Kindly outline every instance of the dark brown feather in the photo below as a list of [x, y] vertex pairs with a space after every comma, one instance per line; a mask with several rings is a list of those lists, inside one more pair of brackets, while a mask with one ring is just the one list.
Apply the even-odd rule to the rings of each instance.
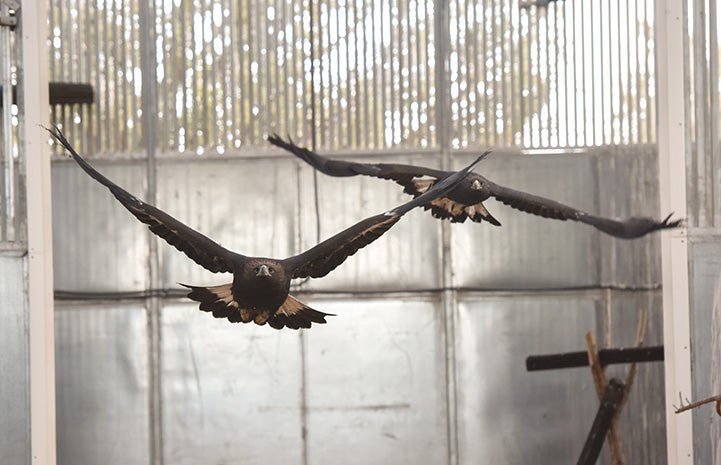
[[233, 272], [233, 261], [241, 262], [245, 257], [229, 251], [207, 237], [191, 228], [159, 209], [138, 199], [120, 187], [98, 172], [79, 155], [59, 130], [55, 127], [55, 131], [48, 129], [49, 133], [68, 150], [75, 161], [88, 175], [109, 189], [119, 202], [139, 220], [148, 225], [151, 231], [185, 254], [191, 259], [211, 272]]
[[298, 278], [310, 277], [315, 278], [324, 276], [341, 264], [350, 256], [354, 255], [358, 250], [366, 246], [381, 236], [400, 220], [401, 216], [388, 216], [381, 214], [367, 219], [345, 230], [339, 234], [323, 242], [303, 253], [288, 260], [291, 265], [298, 263], [294, 268], [293, 277]]

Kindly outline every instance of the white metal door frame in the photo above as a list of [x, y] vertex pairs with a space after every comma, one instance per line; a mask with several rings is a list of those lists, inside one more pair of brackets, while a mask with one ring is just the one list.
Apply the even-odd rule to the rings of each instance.
[[18, 91], [18, 104], [20, 120], [19, 133], [19, 153], [23, 156], [26, 175], [27, 227], [27, 274], [30, 382], [30, 413], [31, 463], [35, 465], [56, 465], [54, 337], [52, 243], [51, 187], [50, 157], [47, 134], [40, 125], [47, 125], [49, 114], [47, 31], [47, 5], [45, 0], [26, 0], [21, 3], [18, 44], [21, 50], [19, 62]]
[[[676, 0], [656, 0], [656, 26], [657, 74], [657, 109], [660, 198], [661, 211], [672, 211], [683, 218], [687, 217], [686, 187], [686, 126], [684, 85], [686, 73], [684, 73], [684, 22], [683, 2]], [[661, 234], [665, 363], [665, 387], [668, 465], [693, 465], [693, 436], [691, 415], [676, 415], [673, 406], [680, 398], [691, 398], [691, 365], [688, 250], [687, 228], [683, 227]]]

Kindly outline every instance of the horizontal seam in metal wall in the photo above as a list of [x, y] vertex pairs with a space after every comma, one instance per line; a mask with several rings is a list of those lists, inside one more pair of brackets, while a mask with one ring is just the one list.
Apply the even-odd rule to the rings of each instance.
[[[527, 148], [483, 146], [471, 148], [449, 149], [450, 154], [459, 156], [479, 154], [487, 148], [491, 149], [493, 154], [500, 155], [515, 155], [538, 156], [548, 155], [589, 156], [601, 154], [628, 156], [657, 148], [655, 144], [628, 144], [628, 145], [570, 148]], [[160, 163], [169, 162], [218, 162], [293, 158], [284, 152], [261, 147], [257, 149], [238, 151], [229, 150], [222, 154], [207, 152], [202, 155], [189, 154], [184, 152], [156, 152], [156, 158]], [[399, 148], [387, 150], [318, 150], [317, 153], [327, 156], [342, 158], [357, 158], [366, 157], [376, 159], [391, 159], [402, 156], [415, 156], [440, 157], [441, 148]], [[86, 158], [92, 161], [106, 161], [121, 162], [144, 161], [147, 157], [143, 151], [134, 152], [118, 152], [94, 154]], [[71, 163], [71, 159], [58, 153], [52, 156], [52, 163]]]
[[[380, 296], [426, 296], [438, 294], [448, 291], [454, 291], [460, 293], [471, 293], [503, 297], [517, 297], [525, 295], [568, 294], [610, 290], [617, 291], [654, 291], [662, 289], [660, 282], [643, 285], [629, 286], [613, 284], [609, 285], [557, 287], [541, 288], [502, 288], [470, 287], [428, 288], [393, 290], [363, 291], [339, 290], [330, 291], [318, 290], [306, 291], [290, 289], [296, 295], [301, 295], [307, 297], [345, 297], [366, 298]], [[179, 289], [153, 289], [142, 291], [96, 292], [55, 290], [55, 299], [61, 301], [127, 301], [142, 300], [151, 297], [157, 297], [171, 299], [178, 299], [186, 297], [187, 291]]]

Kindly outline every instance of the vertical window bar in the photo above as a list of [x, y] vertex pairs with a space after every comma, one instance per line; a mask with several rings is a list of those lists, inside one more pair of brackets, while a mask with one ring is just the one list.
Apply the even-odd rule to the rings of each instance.
[[562, 12], [565, 8], [565, 2], [557, 3], [553, 3], [553, 20], [555, 31], [553, 39], [555, 69], [554, 74], [555, 80], [555, 89], [556, 93], [555, 97], [556, 113], [556, 139], [554, 145], [557, 147], [565, 145], [561, 140], [562, 131], [561, 124], [561, 93], [562, 95], [561, 83], [563, 79], [561, 75], [563, 64], [561, 52], [561, 47], [566, 45], [559, 45], [559, 38], [565, 30], [566, 25], [561, 19]]
[[[286, 132], [290, 132], [291, 120], [295, 120], [295, 104], [297, 100], [296, 85], [296, 68], [297, 64], [293, 44], [300, 39], [296, 34], [292, 8], [294, 2], [287, 2], [283, 1], [280, 5], [276, 2], [278, 29], [276, 33], [279, 43], [275, 44], [279, 55], [276, 59], [276, 65], [278, 69], [276, 82], [280, 84], [276, 88], [280, 94], [277, 99], [279, 103], [279, 117], [283, 122], [283, 128]], [[280, 128], [274, 127], [276, 131]]]
[[641, 8], [639, 14], [639, 39], [637, 45], [638, 49], [639, 85], [638, 89], [639, 95], [639, 121], [641, 137], [641, 141], [645, 143], [651, 142], [650, 132], [648, 126], [649, 119], [648, 108], [649, 92], [648, 42], [649, 38], [648, 17], [648, 9], [647, 0], [642, 0], [640, 3]]
[[576, 146], [575, 127], [575, 85], [575, 80], [576, 74], [574, 66], [575, 62], [574, 35], [575, 34], [574, 7], [575, 3], [566, 3], [565, 30], [566, 35], [564, 45], [566, 62], [565, 64], [567, 77], [566, 82], [565, 96], [566, 104], [566, 128], [567, 146]]
[[500, 146], [500, 138], [498, 124], [498, 95], [500, 95], [498, 81], [498, 63], [497, 59], [498, 35], [497, 21], [502, 13], [498, 11], [499, 7], [495, 0], [491, 0], [491, 34], [489, 43], [490, 47], [489, 59], [491, 60], [491, 75], [492, 91], [490, 121], [493, 132], [492, 134], [494, 146]]
[[[649, 48], [649, 42], [653, 42], [655, 47], [654, 29], [651, 28], [651, 19], [657, 17], [654, 11], [655, 3], [650, 0], [646, 0], [647, 8], [647, 12], [645, 24], [647, 33], [646, 37], [648, 42], [645, 45], [646, 55], [646, 66], [647, 72], [646, 76], [648, 101], [647, 102], [647, 129], [649, 136], [648, 142], [652, 142], [656, 140], [655, 126], [656, 122], [655, 99], [655, 63], [653, 54], [648, 52]], [[653, 13], [648, 14], [649, 10]], [[651, 64], [653, 61], [653, 67]]]
[[542, 147], [543, 131], [542, 106], [542, 88], [543, 84], [541, 80], [542, 53], [541, 40], [541, 11], [544, 9], [536, 6], [534, 16], [533, 14], [534, 29], [531, 38], [531, 43], [535, 50], [535, 58], [532, 62], [532, 68], [531, 77], [533, 81], [532, 92], [532, 102], [533, 108], [531, 116], [535, 121], [534, 130], [533, 147]]
[[356, 129], [360, 134], [358, 140], [360, 145], [366, 147], [374, 147], [372, 136], [369, 131], [372, 126], [370, 118], [370, 102], [373, 98], [369, 93], [369, 83], [371, 70], [368, 63], [369, 51], [373, 49], [367, 33], [369, 21], [372, 21], [372, 11], [369, 11], [365, 0], [361, 0], [357, 18], [362, 21], [360, 31], [356, 31], [357, 37], [357, 42], [362, 44], [359, 56], [358, 68], [360, 68], [361, 72], [359, 79], [362, 84], [362, 94], [364, 101], [359, 103], [358, 114], [362, 119], [362, 125], [358, 125]]
[[[491, 132], [492, 117], [489, 113], [489, 101], [490, 97], [489, 92], [489, 61], [488, 30], [490, 29], [488, 24], [489, 16], [489, 9], [488, 4], [489, 0], [483, 0], [482, 13], [483, 15], [480, 36], [482, 39], [482, 51], [481, 55], [482, 59], [482, 66], [479, 71], [483, 74], [479, 74], [480, 79], [483, 83], [483, 112], [484, 140], [485, 145], [492, 145]], [[460, 126], [462, 126], [463, 121], [459, 121]]]
[[400, 10], [402, 17], [402, 29], [404, 33], [404, 43], [400, 51], [401, 67], [401, 71], [400, 75], [401, 81], [402, 116], [401, 120], [403, 129], [402, 136], [402, 140], [412, 145], [415, 137], [411, 127], [411, 122], [412, 116], [410, 103], [412, 99], [411, 95], [413, 87], [413, 73], [412, 68], [413, 46], [411, 40], [411, 36], [410, 9], [409, 0], [402, 0]]
[[579, 143], [587, 146], [592, 144], [589, 140], [589, 135], [593, 129], [590, 125], [590, 121], [592, 117], [588, 110], [591, 106], [589, 100], [589, 96], [588, 89], [590, 88], [587, 71], [588, 61], [592, 59], [586, 51], [588, 41], [585, 36], [591, 29], [585, 26], [586, 14], [583, 1], [580, 3], [579, 14], [575, 20], [581, 19], [581, 58], [580, 62], [581, 68], [581, 88], [579, 97], [581, 124], [579, 136]]
[[400, 8], [398, 4], [398, 0], [388, 0], [391, 8], [390, 15], [390, 35], [389, 76], [391, 83], [390, 89], [391, 91], [391, 120], [392, 134], [390, 146], [399, 145], [402, 129], [400, 123], [400, 118], [402, 105], [400, 88], [401, 80], [400, 58], [402, 45], [401, 40], [401, 35]]
[[239, 78], [236, 74], [236, 69], [240, 69], [240, 57], [242, 53], [242, 45], [239, 32], [240, 19], [237, 14], [234, 1], [231, 0], [227, 2], [227, 12], [224, 13], [226, 23], [224, 34], [224, 39], [228, 43], [224, 50], [229, 55], [226, 57], [227, 69], [225, 79], [225, 87], [226, 89], [224, 105], [226, 109], [226, 113], [230, 119], [230, 122], [226, 122], [227, 126], [226, 141], [228, 149], [233, 149], [238, 148], [239, 134], [242, 129], [242, 124], [239, 109], [241, 107], [244, 96], [240, 90], [242, 84]]
[[710, 59], [709, 63], [711, 88], [710, 89], [710, 123], [711, 143], [710, 150], [706, 151], [711, 157], [711, 161], [713, 165], [710, 178], [714, 187], [711, 208], [713, 213], [712, 224], [709, 226], [718, 227], [721, 223], [721, 167], [718, 160], [714, 155], [719, 153], [719, 143], [721, 129], [719, 84], [721, 84], [718, 61], [719, 57], [719, 36], [718, 23], [719, 13], [716, 1], [709, 1], [709, 45]]
[[510, 146], [520, 145], [518, 138], [519, 125], [517, 123], [518, 114], [517, 101], [520, 92], [517, 88], [517, 70], [516, 57], [518, 45], [518, 23], [520, 15], [518, 1], [514, 1], [509, 4], [508, 25], [508, 32], [507, 37], [508, 43], [506, 61], [503, 72], [507, 74], [507, 98], [505, 112], [505, 120], [506, 124], [504, 128], [508, 133], [506, 139], [506, 143]]
[[696, 227], [702, 227], [706, 224], [705, 219], [704, 205], [705, 191], [703, 183], [699, 181], [706, 171], [705, 160], [703, 156], [705, 135], [704, 126], [705, 119], [704, 108], [706, 95], [705, 94], [704, 53], [705, 25], [703, 7], [704, 0], [693, 0], [691, 18], [692, 34], [691, 38], [692, 46], [691, 52], [693, 88], [691, 108], [693, 112], [693, 117], [691, 130], [692, 134], [692, 142], [691, 147], [692, 175], [697, 184], [698, 189], [691, 189], [695, 197], [692, 203], [695, 213]]
[[[0, 213], [2, 217], [0, 221], [0, 242], [14, 242], [16, 238], [16, 231], [14, 231], [15, 219], [15, 163], [13, 153], [12, 101], [12, 47], [10, 35], [11, 33], [9, 27], [0, 27], [0, 85], [2, 85], [2, 160], [3, 166], [2, 193], [0, 193]], [[4, 3], [0, 3], [0, 14], [9, 16], [9, 8]]]
[[628, 144], [635, 142], [635, 138], [633, 136], [633, 108], [632, 85], [633, 81], [632, 58], [632, 25], [630, 3], [632, 2], [626, 2], [626, 13], [625, 17], [626, 27], [626, 33], [625, 37], [626, 41], [626, 71], [627, 75], [626, 80], [626, 93], [625, 98], [626, 112], [627, 136], [625, 142]]

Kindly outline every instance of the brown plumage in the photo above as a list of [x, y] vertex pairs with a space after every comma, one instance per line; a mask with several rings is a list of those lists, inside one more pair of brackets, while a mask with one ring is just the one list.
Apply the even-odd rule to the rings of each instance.
[[210, 287], [186, 286], [192, 290], [187, 297], [200, 303], [200, 310], [210, 312], [217, 318], [226, 318], [232, 322], [254, 322], [259, 325], [267, 324], [274, 328], [309, 328], [312, 323], [325, 323], [325, 317], [330, 315], [311, 308], [289, 295], [290, 281], [295, 278], [316, 278], [324, 276], [341, 264], [349, 257], [378, 238], [393, 226], [407, 212], [444, 194], [465, 177], [488, 153], [485, 153], [466, 168], [438, 183], [424, 194], [387, 212], [367, 218], [300, 254], [284, 259], [247, 256], [232, 252], [159, 209], [138, 199], [99, 173], [79, 155], [59, 130], [55, 128], [49, 131], [55, 139], [67, 149], [75, 161], [87, 174], [110, 190], [117, 200], [139, 220], [148, 225], [150, 230], [200, 265], [212, 272], [233, 273], [233, 283]]
[[[682, 220], [672, 220], [670, 215], [661, 221], [646, 217], [633, 217], [625, 219], [614, 219], [597, 216], [552, 200], [499, 185], [476, 173], [471, 173], [449, 192], [425, 204], [424, 208], [437, 218], [448, 219], [452, 222], [463, 222], [467, 219], [476, 222], [487, 222], [499, 227], [501, 223], [489, 213], [483, 203], [491, 197], [517, 210], [550, 219], [579, 221], [613, 236], [626, 239], [637, 238], [657, 230], [678, 227]], [[325, 174], [336, 177], [344, 177], [362, 175], [391, 180], [403, 186], [404, 192], [417, 198], [439, 181], [451, 175], [453, 171], [443, 171], [425, 167], [399, 164], [368, 164], [329, 159], [307, 149], [295, 145], [290, 138], [286, 141], [276, 135], [268, 136], [269, 142], [290, 152]]]

